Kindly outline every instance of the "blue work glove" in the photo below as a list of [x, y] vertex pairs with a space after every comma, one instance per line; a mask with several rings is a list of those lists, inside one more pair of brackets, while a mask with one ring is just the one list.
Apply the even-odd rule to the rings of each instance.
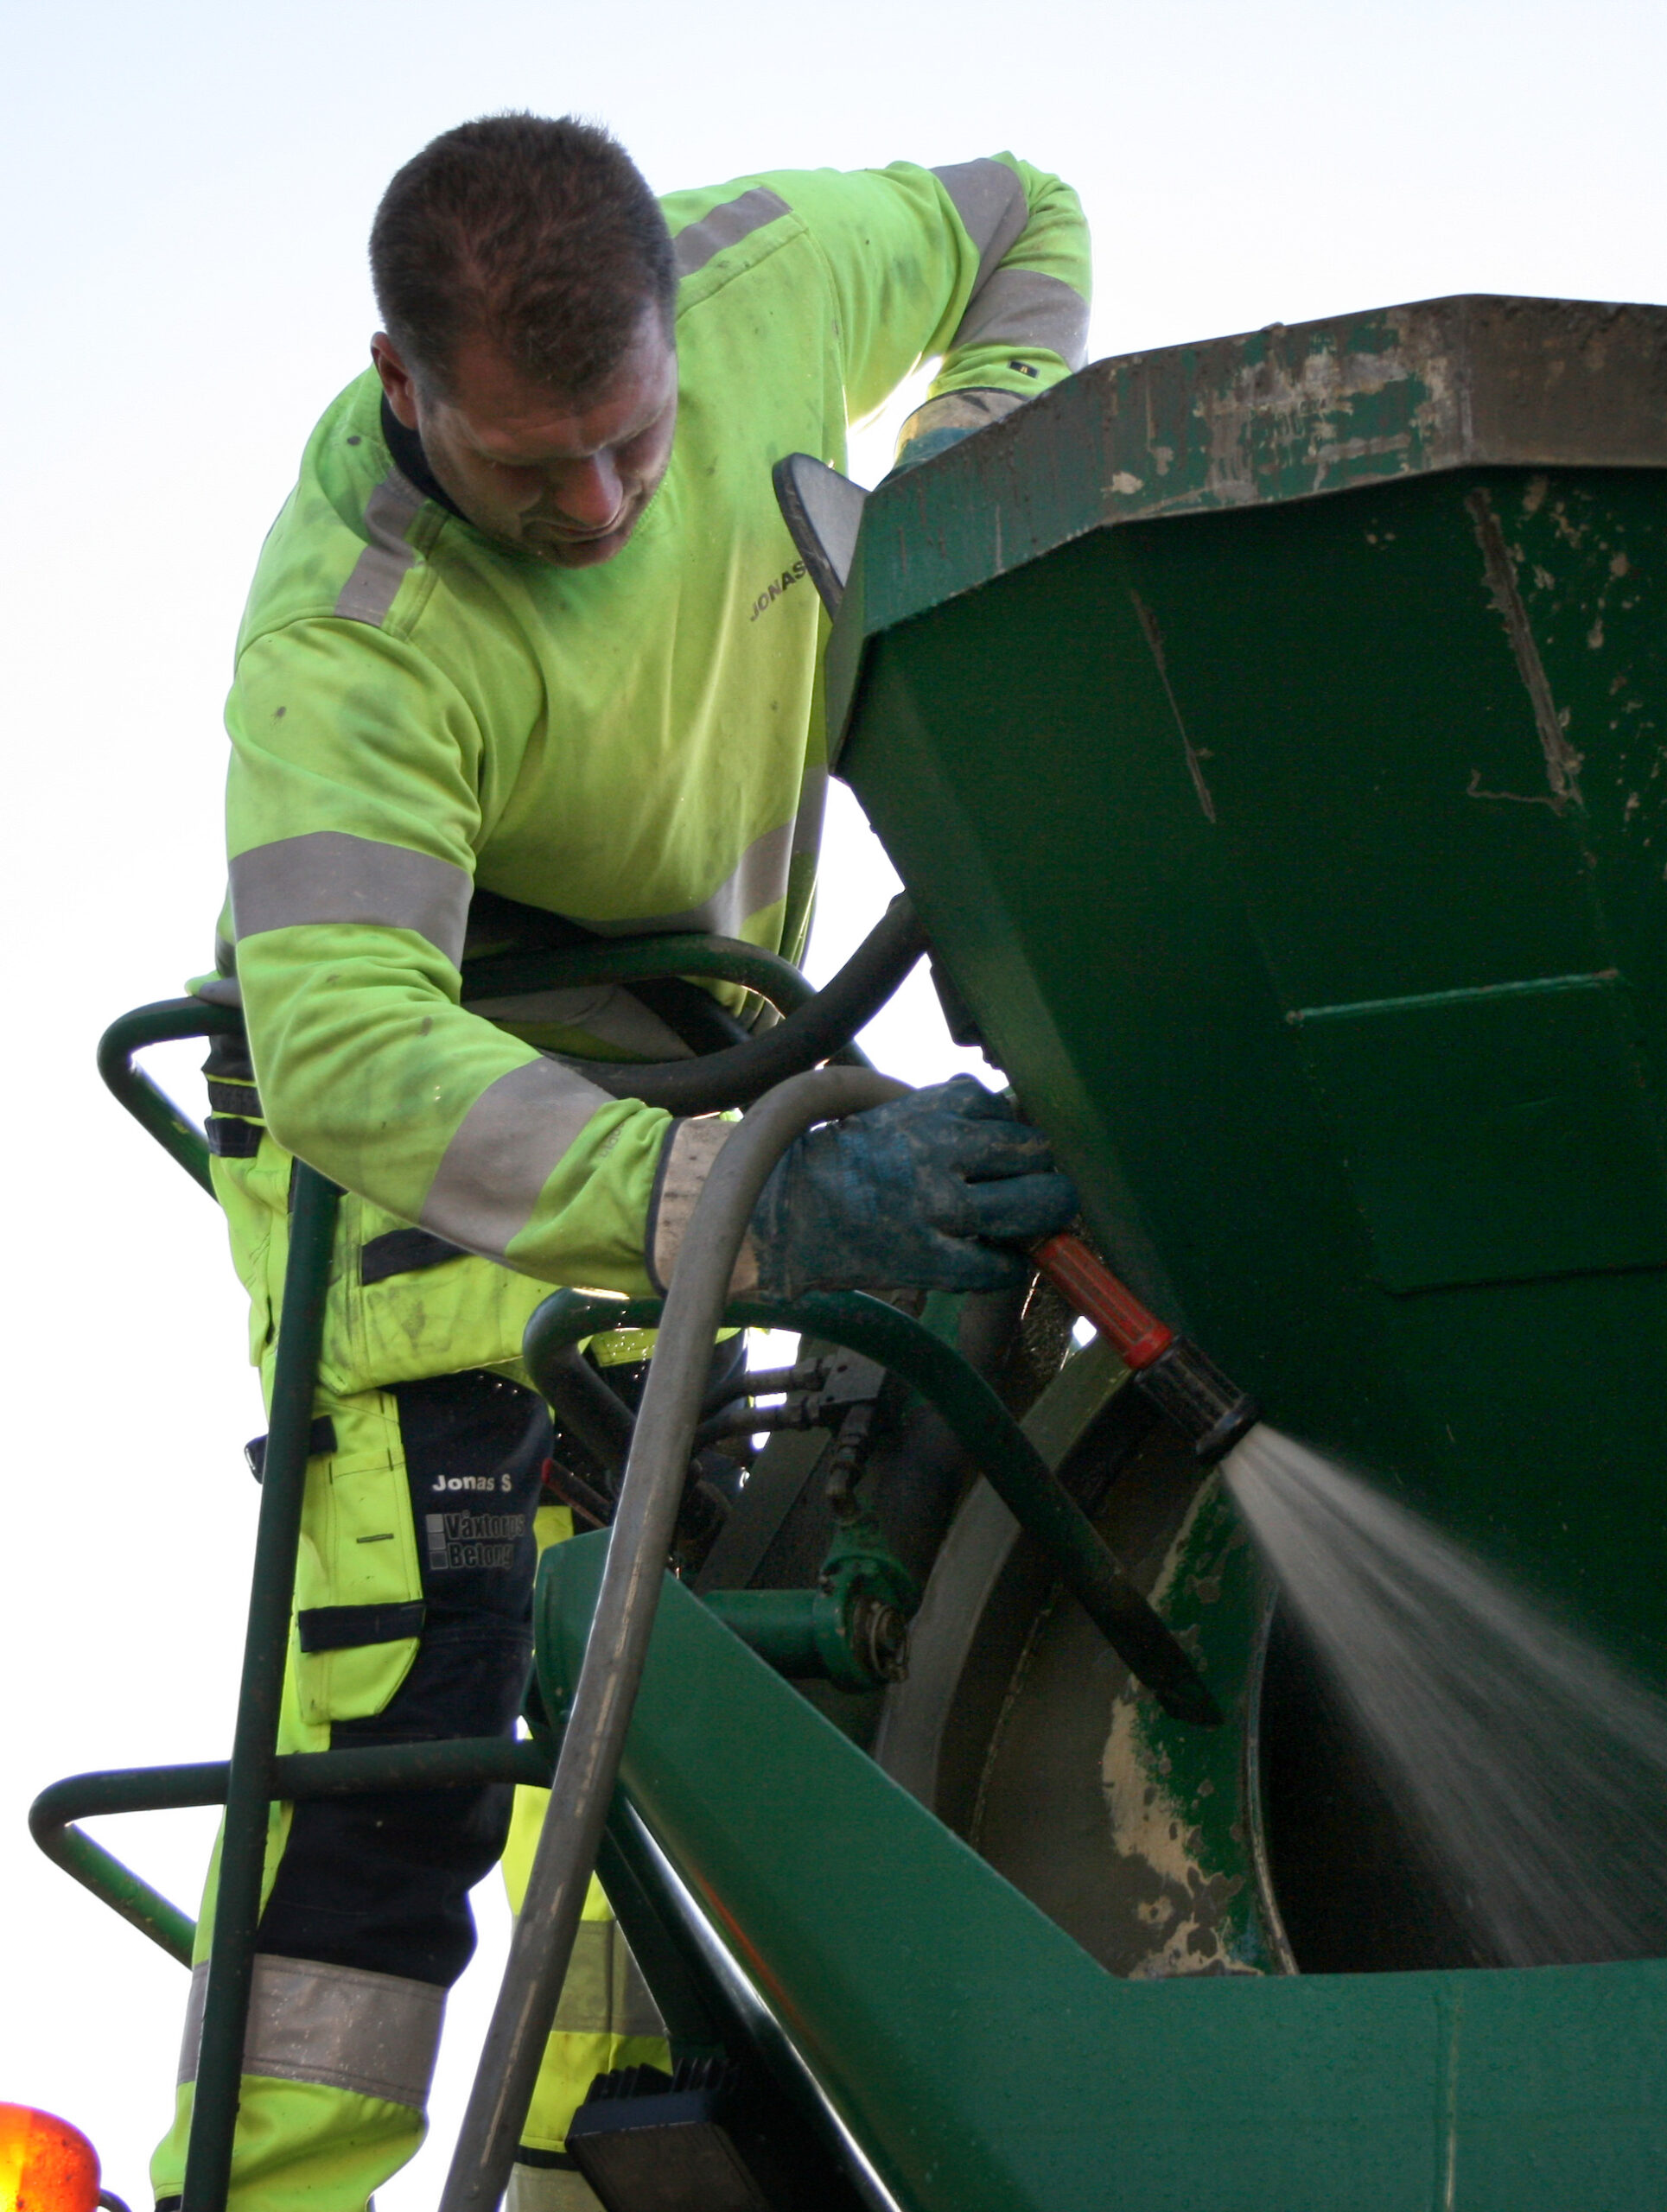
[[1070, 1178], [1054, 1169], [1046, 1137], [1018, 1119], [1011, 1103], [963, 1075], [805, 1134], [786, 1150], [765, 1185], [751, 1219], [750, 1238], [763, 1297], [790, 1300], [810, 1289], [926, 1287], [970, 1293], [1015, 1287], [1028, 1274], [1028, 1263], [1016, 1249], [1064, 1228], [1078, 1209]]
[[999, 420], [1026, 402], [1027, 395], [981, 387], [952, 391], [926, 401], [907, 419], [899, 434], [892, 476], [904, 472]]

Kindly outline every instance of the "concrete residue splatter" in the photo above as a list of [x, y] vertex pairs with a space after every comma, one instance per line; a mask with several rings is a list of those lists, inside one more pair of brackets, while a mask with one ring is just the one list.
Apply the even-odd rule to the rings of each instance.
[[[1224, 1943], [1222, 1922], [1228, 1907], [1245, 1886], [1243, 1875], [1208, 1874], [1200, 1862], [1202, 1834], [1174, 1782], [1171, 1760], [1148, 1736], [1151, 1702], [1131, 1687], [1113, 1705], [1111, 1728], [1102, 1755], [1101, 1777], [1111, 1834], [1118, 1855], [1142, 1893], [1135, 1908], [1136, 1917], [1152, 1932], [1152, 1948], [1128, 1970], [1134, 1980], [1245, 1970]], [[1161, 1611], [1168, 1590], [1183, 1567], [1203, 1498], [1199, 1498], [1177, 1534], [1152, 1595]], [[1197, 1789], [1199, 1798], [1214, 1793], [1207, 1781]]]

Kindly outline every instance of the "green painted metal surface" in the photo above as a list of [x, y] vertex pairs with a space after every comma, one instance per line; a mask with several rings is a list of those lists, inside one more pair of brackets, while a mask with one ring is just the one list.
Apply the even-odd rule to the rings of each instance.
[[1659, 727], [1667, 696], [1667, 311], [1461, 300], [1107, 364], [872, 499], [838, 634], [843, 763], [994, 1052], [1078, 1179], [1093, 1231], [1152, 1306], [1189, 1328], [1281, 1425], [1376, 1471], [1659, 1676], [1667, 1674], [1661, 1471], [1667, 1427], [1667, 793]]
[[[1114, 1979], [894, 1783], [677, 1584], [667, 1583], [621, 1773], [623, 1792], [907, 2212], [1522, 2212], [1528, 2207], [1627, 2212], [1658, 2201], [1667, 2132], [1667, 1964], [1369, 1977]], [[587, 1536], [546, 1554], [536, 1600], [541, 1687], [558, 1711], [576, 1677], [600, 1573], [603, 1540]]]

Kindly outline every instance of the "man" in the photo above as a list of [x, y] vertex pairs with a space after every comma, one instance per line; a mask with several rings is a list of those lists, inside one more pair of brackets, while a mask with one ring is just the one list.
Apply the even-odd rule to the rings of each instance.
[[[525, 1677], [534, 1515], [550, 1427], [517, 1365], [524, 1322], [553, 1283], [643, 1294], [671, 1276], [683, 1227], [728, 1127], [612, 1098], [549, 1054], [660, 1058], [687, 1049], [641, 999], [622, 990], [561, 991], [462, 1009], [459, 963], [555, 913], [598, 932], [711, 929], [798, 956], [808, 929], [824, 779], [818, 605], [773, 505], [771, 466], [791, 450], [843, 462], [846, 423], [875, 408], [924, 356], [944, 357], [934, 393], [911, 423], [917, 448], [991, 420], [1078, 365], [1086, 324], [1086, 236], [1072, 193], [1008, 156], [944, 169], [761, 175], [657, 203], [620, 149], [591, 126], [507, 115], [449, 131], [395, 176], [375, 219], [375, 365], [326, 411], [262, 555], [238, 645], [228, 809], [231, 884], [215, 991], [240, 993], [253, 1061], [223, 1052], [210, 1065], [216, 1182], [251, 1306], [251, 1352], [270, 1378], [295, 1156], [345, 1186], [308, 1491], [283, 1749], [508, 1731]], [[503, 1847], [506, 1792], [342, 1799], [284, 1808], [274, 1822], [234, 2170], [234, 2206], [350, 2212], [417, 2147], [442, 2002], [474, 1944], [466, 1894]], [[1038, 1138], [965, 1079], [801, 1140], [766, 1188], [741, 1268], [768, 1291], [817, 1281], [979, 1288], [1014, 1279], [1013, 1243], [1061, 1226], [1073, 1199]], [[523, 2205], [588, 2202], [562, 2164], [561, 2134], [594, 2066], [653, 2018], [571, 2016], [516, 2184]], [[161, 2205], [178, 2195], [195, 2055], [188, 2027], [177, 2120], [153, 2168]], [[491, 1541], [452, 1541], [478, 1493]]]

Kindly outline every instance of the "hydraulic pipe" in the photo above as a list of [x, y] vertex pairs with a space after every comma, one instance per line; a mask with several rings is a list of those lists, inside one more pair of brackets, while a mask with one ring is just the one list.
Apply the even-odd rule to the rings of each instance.
[[593, 944], [511, 952], [465, 961], [461, 971], [461, 1002], [515, 995], [521, 992], [608, 982], [702, 976], [746, 986], [785, 1015], [815, 995], [807, 980], [789, 961], [743, 941], [698, 933], [680, 932], [616, 940]]
[[[1196, 1726], [1218, 1726], [1224, 1716], [1187, 1654], [986, 1382], [933, 1333], [894, 1306], [860, 1292], [824, 1292], [780, 1303], [752, 1299], [731, 1301], [723, 1318], [732, 1325], [798, 1332], [860, 1352], [894, 1373], [930, 1403], [1021, 1525], [1047, 1551], [1065, 1582], [1114, 1649], [1169, 1713]], [[561, 1291], [536, 1310], [524, 1339], [524, 1360], [537, 1383], [558, 1346], [614, 1325], [652, 1326], [658, 1311], [652, 1300], [620, 1305], [602, 1296]]]
[[[829, 1676], [830, 1670], [824, 1650], [824, 1637], [838, 1635], [834, 1601], [822, 1590], [806, 1588], [786, 1590], [719, 1590], [708, 1592], [703, 1602], [767, 1663], [789, 1678], [802, 1680]], [[861, 1687], [871, 1686], [864, 1676]]]
[[894, 993], [928, 947], [907, 898], [900, 895], [836, 977], [776, 1026], [753, 1040], [693, 1059], [644, 1064], [576, 1060], [571, 1064], [592, 1083], [617, 1096], [638, 1099], [680, 1115], [703, 1114], [750, 1104], [773, 1088], [841, 1051]]
[[540, 1380], [540, 1388], [562, 1427], [576, 1437], [613, 1480], [627, 1463], [634, 1421], [629, 1407], [586, 1361], [576, 1344], [554, 1351]]
[[801, 1075], [775, 1089], [749, 1112], [720, 1153], [690, 1219], [662, 1319], [608, 1545], [601, 1586], [527, 1889], [441, 2203], [441, 2212], [494, 2212], [506, 2187], [573, 1946], [647, 1650], [711, 1353], [741, 1243], [762, 1185], [785, 1147], [814, 1122], [861, 1110], [902, 1095], [907, 1087], [868, 1071], [841, 1068]]

